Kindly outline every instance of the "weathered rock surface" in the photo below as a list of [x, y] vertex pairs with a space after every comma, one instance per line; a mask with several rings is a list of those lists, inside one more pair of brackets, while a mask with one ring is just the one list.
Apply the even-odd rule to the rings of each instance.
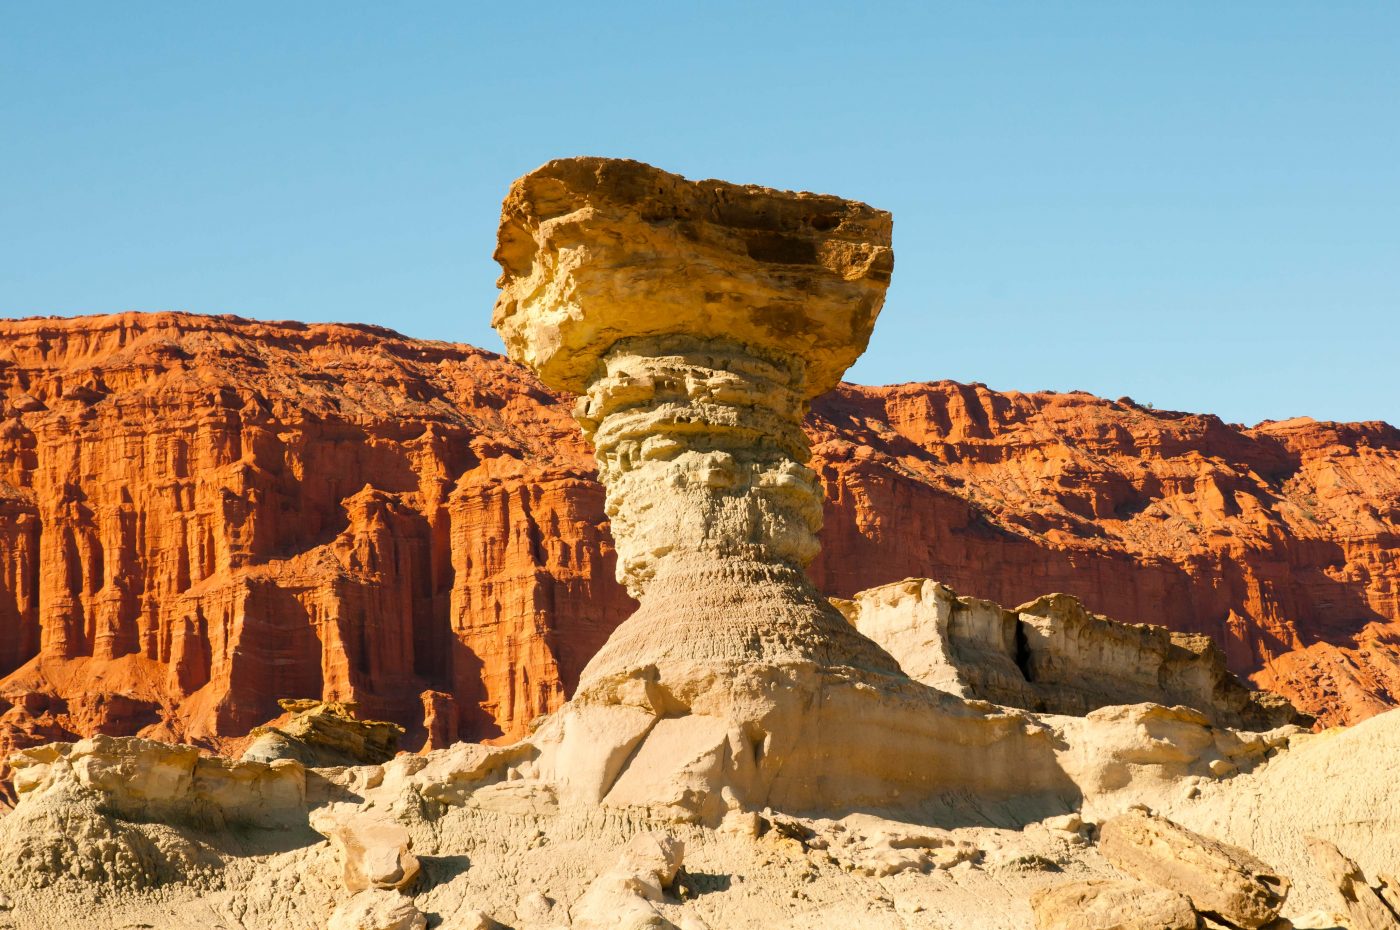
[[326, 926], [326, 930], [426, 930], [427, 924], [426, 917], [415, 907], [412, 900], [394, 892], [374, 889], [359, 892], [337, 907], [332, 913]]
[[[583, 666], [635, 604], [613, 577], [616, 562], [593, 462], [562, 402], [516, 366], [479, 349], [411, 340], [368, 327], [277, 323], [165, 313], [0, 323], [0, 751], [105, 732], [214, 743], [275, 718], [279, 695], [357, 701], [367, 715], [408, 726], [407, 746], [423, 739], [421, 691], [454, 696], [460, 737], [517, 736], [570, 693]], [[942, 382], [886, 388], [843, 386], [816, 401], [807, 423], [815, 470], [825, 488], [823, 551], [809, 567], [819, 591], [844, 596], [910, 576], [929, 576], [1006, 605], [1063, 590], [1097, 613], [1215, 637], [1232, 667], [1335, 724], [1384, 710], [1400, 690], [1400, 435], [1384, 424], [1273, 423], [1253, 429], [1076, 394], [1017, 394]]]
[[1137, 879], [1186, 895], [1198, 912], [1225, 920], [1229, 925], [1253, 930], [1271, 924], [1279, 915], [1292, 883], [1244, 849], [1195, 833], [1167, 819], [1134, 810], [1105, 821], [1100, 828], [1099, 849], [1108, 861]]
[[986, 600], [959, 596], [946, 586], [928, 579], [908, 579], [859, 593], [853, 600], [835, 602], [856, 628], [885, 648], [911, 677], [944, 691], [1012, 707], [1079, 717], [1101, 707], [1147, 702], [1194, 707], [1218, 725], [1257, 731], [1306, 722], [1283, 697], [1265, 692], [1251, 692], [1228, 670], [1223, 654], [1207, 636], [1174, 633], [1161, 627], [1124, 624], [1087, 612], [1078, 600], [1067, 595], [1048, 595], [1010, 611]]
[[1315, 837], [1307, 837], [1307, 844], [1310, 855], [1326, 878], [1332, 882], [1343, 900], [1352, 930], [1397, 930], [1400, 926], [1400, 911], [1395, 910], [1395, 901], [1386, 893], [1395, 891], [1384, 881], [1377, 886], [1370, 885], [1358, 864], [1343, 854], [1334, 843]]
[[269, 765], [201, 756], [196, 748], [132, 738], [95, 737], [73, 744], [51, 744], [22, 751], [12, 759], [20, 806], [0, 822], [0, 854], [7, 874], [39, 887], [65, 882], [130, 891], [181, 881], [198, 883], [217, 869], [218, 855], [172, 827], [188, 828], [217, 836], [230, 829], [246, 831], [295, 831], [307, 824], [305, 771], [297, 762], [283, 761]]
[[447, 922], [441, 925], [441, 930], [501, 930], [501, 924], [493, 920], [487, 915], [478, 910], [470, 909], [464, 909], [452, 915]]
[[[808, 404], [864, 347], [888, 282], [890, 218], [861, 204], [777, 191], [692, 182], [636, 164], [580, 159], [549, 164], [513, 184], [500, 225], [501, 294], [495, 319], [513, 356], [532, 365], [554, 388], [584, 388], [574, 414], [593, 445], [618, 551], [618, 577], [640, 603], [586, 666], [572, 701], [530, 740], [540, 749], [539, 769], [569, 789], [568, 802], [667, 811], [674, 818], [715, 825], [731, 807], [811, 811], [919, 808], [959, 790], [1044, 804], [1073, 788], [1057, 765], [1048, 731], [989, 705], [970, 703], [907, 678], [890, 655], [857, 631], [813, 588], [804, 570], [818, 550], [822, 495], [801, 423]], [[710, 250], [713, 237], [729, 241], [736, 215], [750, 232], [808, 243], [803, 251]], [[671, 203], [695, 228], [647, 251], [635, 251]], [[692, 311], [655, 314], [648, 297], [657, 286]], [[802, 293], [797, 303], [776, 316], [768, 303], [774, 293]], [[861, 261], [823, 263], [802, 255], [852, 255]], [[539, 247], [519, 258], [515, 245], [528, 238]], [[639, 289], [585, 282], [650, 282]], [[631, 208], [638, 191], [648, 194], [641, 210]], [[561, 368], [560, 345], [573, 347]]]
[[424, 741], [422, 752], [445, 748], [456, 741], [460, 732], [458, 711], [455, 698], [450, 694], [443, 692], [430, 690], [422, 692]]
[[354, 704], [303, 699], [283, 699], [278, 702], [285, 712], [282, 718], [251, 731], [242, 758], [246, 760], [268, 762], [278, 759], [293, 759], [307, 766], [330, 766], [385, 762], [395, 755], [403, 727], [390, 722], [361, 720], [356, 716]]
[[1141, 882], [1098, 879], [1066, 883], [1037, 891], [1031, 898], [1031, 907], [1035, 914], [1037, 930], [1196, 930], [1201, 920], [1185, 895]]
[[654, 905], [662, 902], [665, 890], [671, 886], [683, 861], [684, 845], [672, 837], [658, 833], [644, 833], [636, 836], [625, 846], [616, 864], [593, 881], [572, 912], [572, 926], [577, 930], [677, 930], [674, 924], [664, 918]]
[[1294, 735], [1266, 763], [1222, 780], [1181, 779], [1174, 798], [1146, 802], [1183, 826], [1246, 848], [1293, 880], [1288, 901], [1297, 902], [1296, 915], [1321, 908], [1331, 912], [1338, 908], [1335, 885], [1320, 873], [1307, 850], [1305, 836], [1319, 836], [1343, 848], [1372, 876], [1393, 872], [1394, 863], [1400, 862], [1400, 806], [1391, 795], [1390, 785], [1400, 783], [1400, 711], [1389, 711], [1348, 728]]
[[769, 821], [764, 817], [762, 824], [768, 831], [808, 849], [819, 849], [842, 867], [859, 874], [883, 878], [907, 872], [923, 873], [951, 869], [963, 863], [975, 863], [982, 859], [983, 851], [975, 844], [960, 836], [954, 831], [892, 822], [858, 813], [849, 815], [836, 822], [817, 821], [810, 827], [784, 820]]
[[496, 257], [502, 268], [493, 326], [500, 332], [512, 359], [530, 366], [550, 388], [581, 392], [573, 413], [594, 452], [619, 557], [618, 578], [641, 603], [586, 666], [582, 684], [656, 665], [664, 679], [671, 665], [806, 662], [894, 671], [890, 657], [853, 631], [813, 590], [803, 571], [818, 550], [822, 497], [801, 423], [812, 397], [831, 389], [867, 344], [893, 268], [889, 214], [840, 198], [688, 179], [633, 161], [580, 157], [553, 161], [514, 182], [503, 204]]
[[367, 889], [401, 890], [411, 883], [420, 873], [420, 862], [411, 852], [412, 840], [408, 830], [402, 825], [370, 813], [357, 813], [337, 821], [331, 814], [324, 821], [313, 820], [311, 825], [329, 839], [339, 861], [341, 880], [346, 890], [354, 894]]
[[595, 365], [621, 341], [685, 335], [698, 342], [718, 341], [787, 354], [802, 359], [800, 393], [809, 398], [831, 389], [865, 348], [893, 271], [890, 214], [864, 204], [828, 195], [784, 191], [712, 180], [693, 181], [636, 161], [599, 158], [571, 158], [552, 161], [514, 182], [504, 201], [495, 257], [503, 269], [492, 325], [500, 332], [510, 357], [533, 369], [550, 387], [581, 393], [595, 382]]
[[[895, 821], [860, 812], [814, 819], [777, 811], [730, 811], [718, 831], [679, 823], [665, 810], [577, 804], [544, 767], [542, 749], [527, 742], [510, 748], [465, 744], [423, 755], [403, 754], [384, 764], [307, 771], [305, 799], [282, 822], [325, 826], [363, 816], [390, 828], [393, 855], [403, 854], [401, 826], [426, 879], [364, 898], [399, 918], [478, 928], [489, 915], [519, 930], [548, 930], [580, 925], [585, 897], [624, 898], [638, 920], [690, 930], [754, 930], [775, 925], [830, 930], [864, 927], [946, 930], [948, 926], [1019, 930], [1031, 924], [1030, 895], [1049, 884], [1114, 878], [1104, 857], [1112, 819], [1100, 824], [1101, 846], [1085, 817], [1063, 813], [1027, 825], [1019, 798], [971, 793], [967, 809], [930, 807], [923, 823]], [[16, 810], [0, 820], [0, 892], [13, 901], [14, 926], [29, 930], [70, 930], [72, 914], [91, 915], [91, 925], [188, 930], [240, 925], [250, 930], [321, 926], [337, 907], [348, 913], [343, 864], [334, 844], [300, 828], [210, 830], [211, 820], [191, 821], [189, 803], [145, 805], [144, 798], [178, 797], [187, 750], [129, 738], [98, 738], [91, 747], [51, 746], [55, 760], [24, 767], [44, 788], [27, 787]], [[1059, 729], [1051, 741], [1091, 761], [1133, 744], [1134, 780], [1102, 794], [1085, 781], [1081, 801], [1065, 795], [1061, 806], [1120, 810], [1135, 797], [1157, 798], [1146, 769], [1159, 769], [1170, 815], [1229, 843], [1248, 843], [1304, 881], [1290, 894], [1291, 918], [1334, 905], [1335, 887], [1319, 883], [1304, 850], [1303, 831], [1354, 843], [1374, 874], [1393, 862], [1400, 843], [1400, 779], [1387, 777], [1400, 731], [1400, 712], [1380, 715], [1353, 729], [1296, 735], [1275, 757], [1225, 780], [1212, 779], [1203, 766], [1185, 775], [1182, 760], [1218, 731], [1195, 711], [1195, 723], [1164, 707], [1176, 729], [1157, 729], [1146, 747], [1140, 707], [1100, 709], [1083, 718], [1029, 715], [1025, 722]], [[999, 738], [1001, 766], [1021, 770], [1015, 743]], [[257, 778], [237, 783], [243, 806], [260, 797]], [[668, 843], [648, 832], [684, 839], [686, 872]], [[136, 759], [151, 777], [132, 785], [122, 776]], [[1357, 758], [1376, 759], [1376, 770], [1358, 768]], [[972, 747], [971, 754], [985, 766], [985, 748]], [[644, 856], [625, 852], [629, 842], [641, 846]], [[1302, 927], [1336, 926], [1307, 919]], [[270, 773], [277, 767], [241, 765]]]
[[23, 751], [11, 758], [15, 788], [21, 799], [30, 792], [40, 794], [73, 781], [81, 789], [103, 792], [105, 808], [122, 815], [179, 822], [205, 823], [216, 829], [230, 824], [281, 829], [305, 819], [305, 774], [301, 764], [286, 759], [270, 763], [238, 762], [203, 755], [193, 747], [132, 738], [98, 736], [71, 744], [51, 744]]

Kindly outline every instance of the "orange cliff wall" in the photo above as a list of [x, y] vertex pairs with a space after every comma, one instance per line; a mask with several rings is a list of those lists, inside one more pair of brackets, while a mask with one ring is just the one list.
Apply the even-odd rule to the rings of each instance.
[[1210, 416], [1144, 409], [1126, 398], [1112, 402], [1081, 393], [999, 393], [980, 386], [943, 382], [878, 388], [845, 386], [818, 401], [811, 425], [828, 499], [824, 549], [811, 571], [826, 590], [842, 593], [909, 575], [923, 575], [1010, 606], [1052, 590], [1074, 594], [1099, 614], [1212, 635], [1223, 647], [1233, 670], [1287, 696], [1328, 724], [1353, 722], [1400, 702], [1400, 430], [1383, 423], [1341, 424], [1294, 420], [1245, 429]]
[[[471, 347], [412, 340], [372, 327], [258, 322], [177, 314], [126, 314], [106, 317], [0, 322], [0, 747], [96, 732], [145, 734], [216, 744], [276, 715], [279, 696], [360, 701], [364, 712], [421, 729], [425, 690], [452, 695], [462, 738], [514, 737], [564, 699], [587, 659], [634, 605], [613, 579], [613, 553], [591, 461], [563, 404], [515, 365]], [[1211, 417], [1155, 411], [1081, 394], [1016, 394], [944, 382], [881, 388], [846, 386], [819, 400], [808, 425], [829, 498], [823, 553], [811, 572], [821, 588], [838, 596], [914, 574], [1011, 605], [1053, 590], [1075, 594], [1098, 613], [1217, 635], [1235, 669], [1289, 693], [1330, 722], [1353, 720], [1394, 703], [1400, 684], [1400, 433], [1385, 424], [1274, 423], [1248, 431]]]

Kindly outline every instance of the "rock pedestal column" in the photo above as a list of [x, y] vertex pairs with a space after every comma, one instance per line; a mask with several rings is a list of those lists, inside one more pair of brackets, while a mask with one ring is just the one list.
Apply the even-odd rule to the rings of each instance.
[[850, 626], [807, 581], [804, 568], [817, 553], [822, 511], [820, 483], [806, 465], [810, 452], [801, 424], [811, 398], [831, 388], [868, 341], [892, 269], [889, 215], [852, 201], [708, 181], [692, 182], [635, 162], [592, 159], [554, 161], [515, 183], [505, 203], [497, 257], [504, 270], [494, 321], [513, 359], [529, 364], [550, 387], [581, 393], [574, 412], [596, 455], [619, 555], [619, 578], [642, 604], [586, 668], [580, 686], [654, 664], [665, 677], [733, 663], [811, 663], [899, 674], [894, 660]]
[[850, 626], [809, 584], [804, 568], [817, 553], [823, 495], [816, 475], [804, 465], [810, 455], [800, 421], [806, 407], [801, 366], [795, 359], [764, 358], [742, 345], [721, 340], [651, 337], [623, 340], [604, 357], [601, 372], [578, 403], [578, 419], [597, 450], [599, 472], [609, 494], [607, 507], [618, 549], [620, 578], [642, 605], [589, 663], [583, 682], [645, 663], [664, 668], [684, 663], [814, 662], [820, 665], [855, 665], [874, 671], [896, 672], [896, 664]]
[[533, 771], [575, 802], [658, 809], [670, 816], [713, 822], [735, 808], [800, 810], [921, 809], [943, 792], [1030, 794], [1060, 804], [1065, 782], [1046, 732], [909, 680], [883, 649], [857, 632], [808, 582], [804, 568], [817, 552], [822, 497], [801, 424], [811, 398], [832, 388], [867, 343], [892, 271], [889, 214], [843, 199], [682, 178], [636, 162], [585, 158], [554, 161], [515, 182], [504, 203], [496, 257], [503, 269], [494, 320], [511, 358], [530, 366], [549, 387], [578, 394], [576, 417], [595, 448], [623, 581], [641, 604], [586, 667], [572, 701], [533, 736]]

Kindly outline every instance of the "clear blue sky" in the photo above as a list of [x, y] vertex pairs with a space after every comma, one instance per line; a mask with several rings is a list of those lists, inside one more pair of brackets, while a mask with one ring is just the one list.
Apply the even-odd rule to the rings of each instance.
[[896, 274], [874, 341], [849, 378], [869, 384], [949, 377], [1005, 389], [1080, 389], [1249, 422], [1291, 416], [1400, 420], [1400, 2], [1270, 2], [648, 3], [78, 3], [0, 4], [0, 317], [158, 309], [384, 324], [411, 335], [501, 347], [488, 324], [496, 270], [490, 259], [500, 198], [512, 179], [554, 156], [589, 154], [635, 157], [687, 175], [829, 192], [865, 200], [895, 214]]

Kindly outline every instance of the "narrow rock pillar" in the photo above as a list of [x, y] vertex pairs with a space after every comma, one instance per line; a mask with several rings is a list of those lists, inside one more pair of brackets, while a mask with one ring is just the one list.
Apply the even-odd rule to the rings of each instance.
[[866, 345], [892, 271], [889, 214], [840, 198], [685, 179], [636, 162], [583, 158], [553, 161], [516, 182], [505, 201], [496, 256], [503, 269], [494, 320], [512, 358], [533, 368], [548, 386], [580, 395], [574, 413], [595, 450], [619, 555], [618, 577], [642, 604], [590, 663], [579, 686], [656, 665], [662, 677], [695, 676], [737, 663], [812, 664], [899, 674], [893, 659], [854, 630], [809, 584], [804, 568], [817, 553], [823, 498], [801, 423], [811, 398], [832, 388]]

